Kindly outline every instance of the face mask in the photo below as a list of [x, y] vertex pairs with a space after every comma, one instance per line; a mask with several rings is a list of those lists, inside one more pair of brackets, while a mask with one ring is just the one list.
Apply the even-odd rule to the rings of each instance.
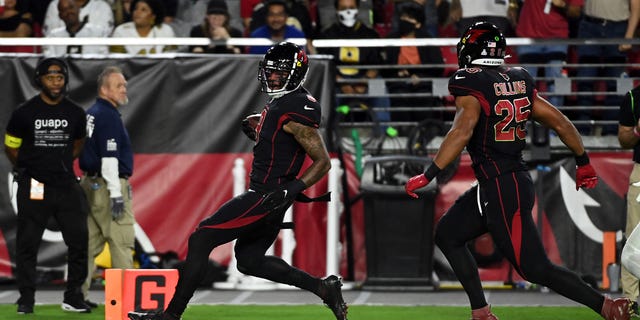
[[399, 21], [398, 30], [401, 35], [406, 35], [410, 33], [415, 30], [415, 24], [411, 22], [405, 20], [401, 20]]
[[355, 24], [357, 19], [356, 18], [358, 11], [357, 9], [349, 9], [345, 10], [337, 11], [338, 18], [341, 24], [342, 24], [347, 27], [353, 27]]

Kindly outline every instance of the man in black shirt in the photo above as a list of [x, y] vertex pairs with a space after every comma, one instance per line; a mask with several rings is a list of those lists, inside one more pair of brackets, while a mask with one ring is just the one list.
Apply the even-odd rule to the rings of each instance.
[[[319, 181], [330, 170], [330, 160], [319, 130], [321, 115], [321, 106], [302, 85], [308, 69], [308, 59], [303, 49], [292, 43], [282, 42], [270, 48], [260, 65], [259, 78], [263, 85], [263, 90], [272, 98], [259, 115], [243, 121], [243, 130], [251, 139], [256, 141], [253, 151], [254, 156], [250, 178], [250, 189], [222, 205], [214, 214], [202, 221], [191, 235], [185, 266], [181, 271], [175, 293], [167, 309], [160, 313], [129, 312], [128, 317], [133, 320], [172, 320], [179, 319], [205, 273], [210, 253], [215, 247], [236, 239], [235, 253], [239, 272], [302, 288], [319, 296], [332, 311], [337, 320], [346, 320], [347, 307], [342, 298], [340, 279], [333, 275], [322, 280], [289, 265], [280, 258], [264, 255], [278, 235], [285, 212], [296, 200], [307, 201], [320, 200], [307, 198], [302, 191]], [[298, 178], [305, 156], [309, 156], [313, 163]]]
[[405, 187], [408, 194], [417, 197], [414, 191], [425, 186], [466, 148], [471, 158], [478, 183], [462, 195], [440, 220], [435, 233], [435, 241], [447, 258], [468, 296], [472, 310], [472, 320], [497, 320], [485, 298], [476, 263], [465, 243], [489, 231], [497, 247], [525, 280], [545, 286], [566, 297], [587, 306], [608, 320], [628, 320], [636, 303], [624, 298], [613, 299], [598, 292], [570, 270], [552, 263], [547, 256], [531, 214], [535, 198], [534, 186], [522, 156], [526, 143], [526, 123], [533, 119], [553, 129], [576, 157], [576, 188], [594, 188], [598, 180], [595, 170], [591, 165], [580, 136], [573, 124], [554, 106], [539, 96], [532, 78], [524, 68], [504, 66], [506, 39], [495, 25], [485, 22], [478, 22], [467, 29], [457, 45], [459, 69], [450, 80], [449, 89], [455, 100], [457, 109], [452, 127], [443, 140], [431, 166], [424, 173], [410, 178]]
[[86, 131], [86, 118], [84, 110], [66, 97], [66, 90], [68, 83], [68, 75], [66, 63], [58, 58], [47, 58], [38, 64], [35, 75], [35, 82], [41, 88], [41, 92], [14, 111], [6, 128], [5, 141], [5, 153], [18, 173], [18, 187], [17, 198], [18, 210], [16, 264], [16, 274], [20, 295], [18, 302], [18, 313], [32, 313], [35, 300], [35, 288], [37, 255], [43, 232], [51, 216], [57, 221], [68, 249], [68, 272], [67, 285], [62, 306], [63, 310], [74, 312], [90, 312], [81, 291], [81, 286], [87, 275], [87, 222], [88, 206], [85, 195], [77, 182], [72, 166], [73, 160], [79, 156], [85, 139]]

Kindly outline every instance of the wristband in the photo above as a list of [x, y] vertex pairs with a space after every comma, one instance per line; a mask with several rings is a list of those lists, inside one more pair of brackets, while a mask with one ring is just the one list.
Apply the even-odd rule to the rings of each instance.
[[586, 150], [582, 155], [578, 156], [575, 156], [576, 165], [579, 166], [583, 166], [589, 164], [590, 162], [589, 158], [586, 152]]
[[424, 173], [424, 174], [427, 179], [427, 180], [432, 181], [433, 179], [441, 170], [435, 163], [432, 163], [429, 167]]
[[638, 132], [637, 127], [638, 126], [634, 126], [633, 131], [634, 136], [639, 137], [640, 137], [640, 132]]

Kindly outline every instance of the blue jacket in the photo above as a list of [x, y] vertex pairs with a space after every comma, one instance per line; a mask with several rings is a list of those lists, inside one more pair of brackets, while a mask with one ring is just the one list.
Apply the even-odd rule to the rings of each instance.
[[86, 172], [93, 173], [99, 173], [101, 170], [101, 159], [105, 157], [113, 157], [118, 159], [118, 167], [120, 175], [124, 175], [131, 176], [133, 172], [133, 155], [130, 138], [121, 118], [119, 111], [109, 102], [101, 98], [97, 98], [95, 104], [90, 107], [87, 111], [87, 139], [79, 159], [79, 164], [81, 169]]

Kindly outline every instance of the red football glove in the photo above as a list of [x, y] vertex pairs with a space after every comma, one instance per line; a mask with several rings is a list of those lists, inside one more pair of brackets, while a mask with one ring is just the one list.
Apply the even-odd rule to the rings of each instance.
[[588, 189], [594, 188], [598, 181], [598, 179], [595, 171], [591, 164], [587, 164], [582, 166], [577, 166], [576, 173], [576, 190], [579, 190], [580, 187]]
[[424, 174], [420, 174], [413, 177], [408, 180], [405, 186], [405, 190], [407, 194], [414, 198], [418, 198], [418, 196], [414, 191], [423, 187], [429, 184], [430, 181], [428, 180]]

